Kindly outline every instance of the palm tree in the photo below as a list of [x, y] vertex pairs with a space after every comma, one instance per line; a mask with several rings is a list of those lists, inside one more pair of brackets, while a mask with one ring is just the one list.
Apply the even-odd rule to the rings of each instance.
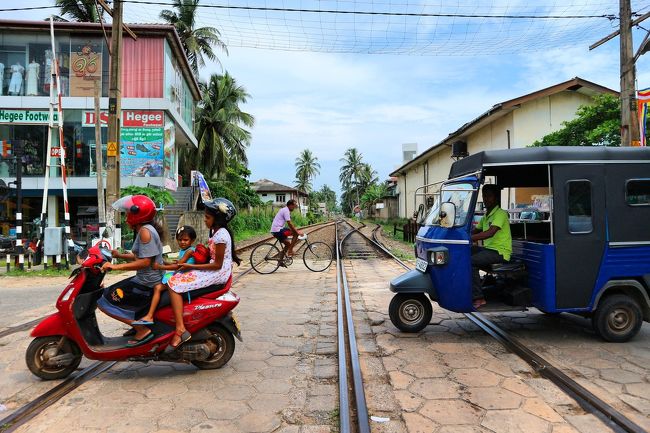
[[195, 121], [196, 125], [196, 136], [199, 143], [198, 149], [192, 148], [184, 150], [181, 156], [185, 169], [185, 175], [189, 174], [190, 168], [195, 168], [203, 173], [207, 178], [215, 178], [225, 171], [228, 161], [235, 161], [245, 166], [247, 162], [246, 149], [250, 144], [251, 132], [243, 127], [251, 128], [254, 124], [254, 117], [240, 109], [240, 105], [246, 102], [250, 96], [242, 86], [237, 85], [236, 80], [227, 72], [223, 75], [213, 73], [208, 83], [200, 83], [202, 98], [197, 109]]
[[[54, 18], [58, 21], [67, 21], [66, 17], [70, 18], [72, 21], [83, 22], [99, 22], [104, 13], [103, 9], [101, 7], [97, 8], [95, 0], [56, 0], [55, 5], [60, 8], [60, 14], [62, 15]], [[97, 13], [99, 9], [100, 14]]]
[[360, 201], [359, 182], [364, 164], [362, 161], [362, 154], [355, 148], [346, 149], [344, 156], [340, 161], [345, 164], [341, 167], [339, 179], [341, 181], [343, 190], [348, 191], [355, 187], [356, 192], [357, 205]]
[[320, 164], [318, 160], [309, 149], [304, 149], [295, 161], [296, 173], [296, 179], [306, 187], [305, 192], [309, 193], [311, 189], [311, 180], [320, 173]]
[[176, 11], [170, 10], [164, 10], [160, 13], [160, 17], [168, 23], [175, 27], [180, 39], [189, 62], [195, 74], [198, 74], [199, 68], [205, 66], [204, 56], [211, 60], [215, 60], [220, 64], [213, 50], [213, 45], [219, 48], [227, 54], [227, 48], [220, 38], [220, 33], [215, 27], [207, 27], [195, 28], [197, 12], [197, 7], [200, 0], [174, 0], [173, 4]]

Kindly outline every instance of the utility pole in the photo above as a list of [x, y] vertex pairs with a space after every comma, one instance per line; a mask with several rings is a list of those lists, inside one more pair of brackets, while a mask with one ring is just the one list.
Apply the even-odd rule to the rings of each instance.
[[121, 92], [122, 25], [123, 0], [116, 0], [112, 11], [111, 60], [109, 83], [109, 106], [108, 129], [107, 158], [106, 211], [106, 223], [113, 236], [113, 248], [119, 247], [121, 242], [121, 235], [119, 213], [117, 217], [112, 205], [120, 196], [120, 148]]
[[650, 13], [646, 13], [632, 21], [631, 14], [630, 0], [619, 0], [619, 4], [620, 26], [618, 30], [592, 44], [588, 49], [592, 50], [619, 35], [620, 35], [620, 90], [621, 112], [621, 146], [630, 146], [639, 145], [640, 141], [640, 135], [636, 99], [636, 92], [635, 63], [637, 58], [647, 50], [645, 40], [635, 56], [633, 52], [632, 27], [636, 25], [650, 17]]
[[636, 82], [635, 65], [632, 36], [631, 11], [630, 0], [620, 0], [620, 67], [621, 131], [621, 146], [630, 146], [639, 145], [640, 135], [637, 110], [635, 82]]
[[109, 105], [107, 159], [106, 204], [106, 216], [105, 220], [107, 228], [113, 237], [113, 248], [118, 248], [121, 243], [121, 235], [119, 214], [116, 218], [112, 205], [119, 197], [120, 191], [120, 153], [121, 145], [120, 141], [121, 119], [121, 73], [122, 41], [123, 29], [134, 39], [138, 39], [135, 33], [123, 23], [123, 0], [115, 0], [113, 9], [103, 0], [96, 0], [97, 4], [103, 8], [112, 18], [110, 55], [111, 61], [109, 80]]
[[103, 236], [106, 224], [106, 214], [103, 173], [103, 160], [102, 149], [103, 147], [101, 129], [101, 121], [100, 117], [101, 113], [100, 107], [101, 89], [100, 81], [95, 79], [95, 96], [94, 100], [95, 118], [95, 156], [97, 183], [98, 195], [98, 213], [99, 233], [100, 241]]

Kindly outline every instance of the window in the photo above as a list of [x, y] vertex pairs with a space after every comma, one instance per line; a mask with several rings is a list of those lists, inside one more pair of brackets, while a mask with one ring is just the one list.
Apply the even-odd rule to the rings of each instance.
[[262, 197], [267, 197], [267, 193], [262, 193]]
[[650, 179], [633, 179], [626, 182], [626, 204], [633, 206], [646, 206], [650, 205]]
[[285, 198], [286, 198], [285, 194], [276, 194], [276, 202], [285, 202]]
[[424, 225], [439, 225], [440, 202], [450, 202], [454, 204], [456, 208], [456, 216], [454, 226], [461, 226], [465, 224], [466, 218], [469, 212], [469, 207], [471, 203], [472, 195], [475, 190], [472, 184], [459, 183], [461, 184], [447, 184], [442, 187], [441, 192], [441, 199], [438, 198], [429, 212], [424, 221]]
[[567, 192], [568, 226], [569, 232], [577, 234], [582, 233], [589, 233], [593, 231], [592, 211], [591, 182], [587, 180], [577, 180], [567, 182]]

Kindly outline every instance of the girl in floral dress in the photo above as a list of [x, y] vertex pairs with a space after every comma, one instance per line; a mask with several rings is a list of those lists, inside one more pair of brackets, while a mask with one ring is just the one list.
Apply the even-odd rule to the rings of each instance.
[[182, 293], [212, 285], [227, 283], [232, 273], [232, 266], [233, 262], [239, 265], [241, 260], [236, 256], [232, 232], [227, 225], [236, 214], [236, 209], [230, 201], [224, 198], [218, 198], [204, 203], [205, 207], [204, 222], [210, 230], [211, 236], [208, 245], [211, 257], [210, 262], [205, 264], [191, 264], [185, 263], [179, 266], [180, 270], [187, 271], [174, 274], [167, 283], [176, 325], [176, 331], [167, 349], [172, 351], [191, 339], [191, 335], [185, 328], [183, 321], [183, 302]]

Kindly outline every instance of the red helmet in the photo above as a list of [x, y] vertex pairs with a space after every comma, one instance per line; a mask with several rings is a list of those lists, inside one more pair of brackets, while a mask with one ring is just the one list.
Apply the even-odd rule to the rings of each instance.
[[114, 203], [112, 207], [116, 210], [126, 212], [126, 221], [131, 226], [152, 222], [156, 214], [156, 208], [154, 202], [148, 197], [144, 195], [130, 195], [121, 198]]

